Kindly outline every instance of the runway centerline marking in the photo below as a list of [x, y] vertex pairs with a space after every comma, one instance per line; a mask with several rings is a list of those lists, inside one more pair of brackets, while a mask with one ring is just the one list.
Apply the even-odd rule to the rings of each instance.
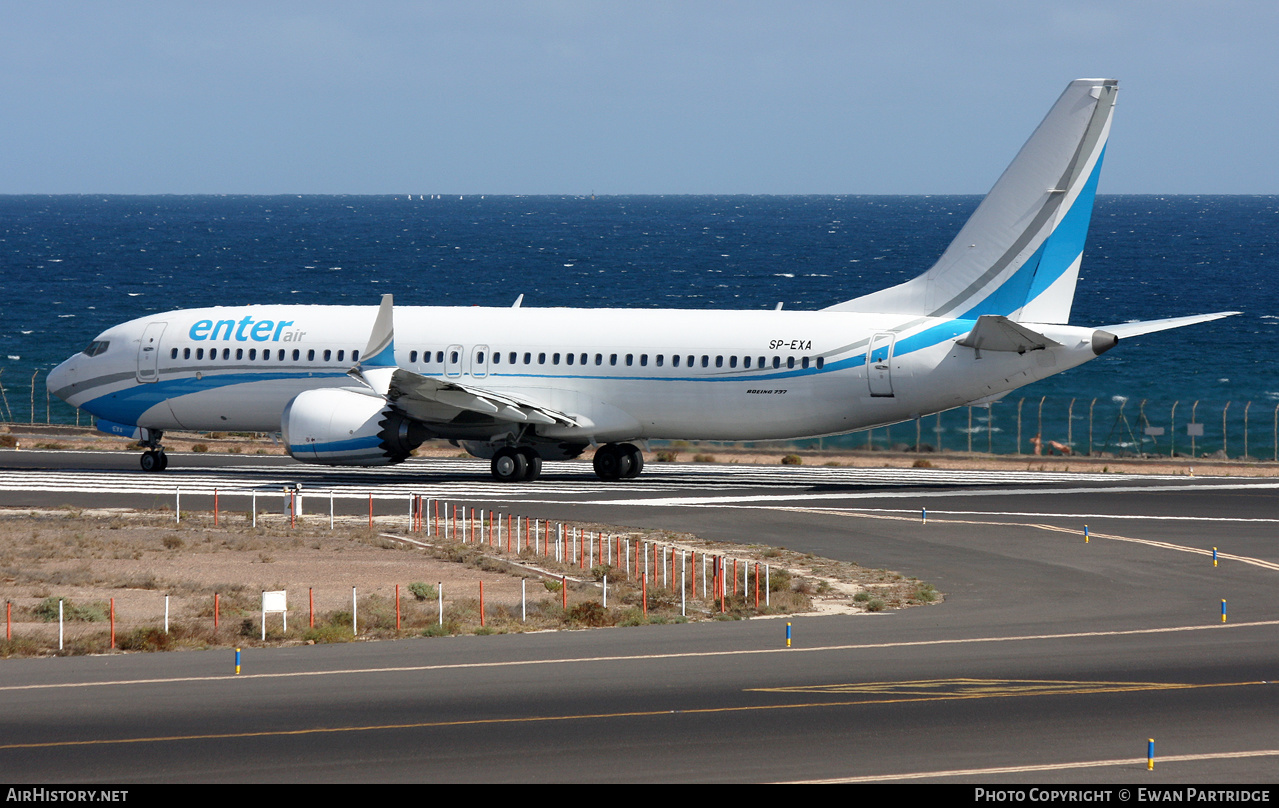
[[[1080, 687], [1065, 690], [1061, 687], [1046, 689], [1029, 687], [980, 689], [922, 695], [906, 695], [890, 698], [716, 707], [541, 716], [507, 717], [336, 727], [318, 727], [289, 730], [271, 730], [125, 738], [111, 738], [0, 744], [0, 750], [37, 749], [82, 746], [97, 746], [203, 740], [230, 740], [251, 738], [456, 727], [558, 722], [587, 720], [721, 714], [906, 703], [1071, 694], [1096, 694], [1150, 690], [1194, 689], [1238, 687], [1269, 684], [1269, 681], [1197, 684], [1155, 683], [1098, 683], [1076, 682]], [[763, 689], [763, 692], [786, 692], [787, 689]], [[907, 682], [902, 685], [918, 685], [918, 682]], [[889, 683], [877, 683], [882, 688]]]
[[810, 648], [800, 647], [586, 657], [463, 663], [250, 674], [230, 674], [89, 682], [71, 682], [0, 686], [0, 692], [157, 684], [227, 682], [245, 682], [254, 680], [372, 674], [487, 669], [548, 665], [623, 662], [780, 654], [797, 654], [974, 644], [1136, 636], [1199, 631], [1226, 631], [1263, 627], [1279, 626], [1279, 620], [1135, 629], [1051, 634], [887, 642], [821, 646]]

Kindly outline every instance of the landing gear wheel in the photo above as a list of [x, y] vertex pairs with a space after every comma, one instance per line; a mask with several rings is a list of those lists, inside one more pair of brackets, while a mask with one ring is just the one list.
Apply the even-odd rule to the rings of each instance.
[[542, 458], [535, 450], [529, 447], [522, 447], [517, 450], [525, 459], [527, 466], [527, 470], [523, 479], [526, 481], [534, 481], [540, 476], [542, 469]]
[[634, 465], [633, 458], [621, 446], [614, 444], [606, 444], [596, 451], [593, 462], [595, 472], [602, 481], [614, 481], [632, 476]]
[[167, 464], [167, 458], [161, 453], [154, 450], [149, 450], [144, 452], [140, 459], [141, 468], [145, 471], [150, 472], [157, 472], [162, 471]]
[[158, 471], [162, 471], [166, 470], [169, 463], [167, 456], [163, 449], [156, 451], [158, 457], [159, 465]]
[[491, 474], [500, 482], [517, 482], [525, 479], [529, 468], [526, 456], [515, 449], [508, 447], [497, 450], [491, 461]]
[[630, 470], [620, 476], [624, 479], [629, 479], [637, 477], [642, 472], [644, 465], [644, 460], [642, 451], [637, 447], [631, 444], [627, 443], [618, 445], [619, 451], [630, 461]]

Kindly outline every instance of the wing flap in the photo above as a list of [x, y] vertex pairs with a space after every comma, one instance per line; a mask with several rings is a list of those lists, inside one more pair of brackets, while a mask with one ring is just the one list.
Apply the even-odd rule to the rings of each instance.
[[581, 426], [577, 418], [509, 393], [499, 393], [470, 385], [424, 376], [401, 368], [396, 370], [391, 379], [387, 396], [389, 401], [396, 403], [403, 399], [436, 403], [468, 411], [491, 415], [499, 419], [518, 423], [561, 424], [568, 426]]

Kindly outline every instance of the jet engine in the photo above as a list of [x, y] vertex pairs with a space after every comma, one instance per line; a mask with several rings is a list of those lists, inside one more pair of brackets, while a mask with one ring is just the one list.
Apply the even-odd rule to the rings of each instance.
[[330, 465], [378, 466], [400, 463], [431, 434], [426, 427], [392, 408], [383, 399], [350, 390], [328, 388], [304, 391], [290, 401], [282, 413], [281, 427], [286, 449], [292, 457], [302, 462]]

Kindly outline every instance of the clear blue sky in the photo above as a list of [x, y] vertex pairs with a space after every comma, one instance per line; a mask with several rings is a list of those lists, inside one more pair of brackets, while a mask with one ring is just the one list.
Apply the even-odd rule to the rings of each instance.
[[1102, 193], [1279, 193], [1279, 2], [1259, 0], [865, 2], [605, 2], [601, 0], [410, 2], [0, 2], [0, 193], [642, 193], [983, 193], [1071, 78], [1118, 77], [1121, 91], [1101, 189]]

